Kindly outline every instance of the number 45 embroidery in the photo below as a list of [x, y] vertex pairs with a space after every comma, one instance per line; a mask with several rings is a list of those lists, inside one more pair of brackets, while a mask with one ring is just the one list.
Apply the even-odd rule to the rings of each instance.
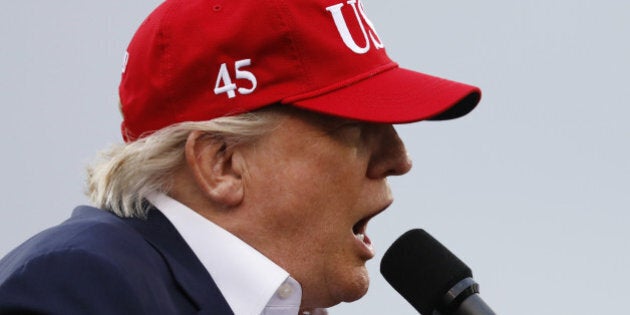
[[257, 88], [257, 80], [255, 76], [252, 72], [241, 69], [251, 65], [251, 59], [245, 59], [243, 60], [239, 60], [234, 63], [235, 78], [249, 81], [251, 84], [251, 88], [238, 87], [232, 80], [226, 63], [221, 64], [215, 85], [214, 92], [217, 96], [222, 93], [227, 93], [228, 98], [233, 98], [236, 96], [235, 89], [239, 94], [243, 95], [252, 93]]

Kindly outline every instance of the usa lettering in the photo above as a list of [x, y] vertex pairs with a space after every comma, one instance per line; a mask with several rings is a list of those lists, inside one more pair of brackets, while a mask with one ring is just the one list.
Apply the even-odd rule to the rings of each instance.
[[326, 10], [331, 13], [334, 23], [345, 45], [355, 53], [358, 54], [365, 54], [371, 49], [371, 42], [377, 50], [384, 47], [375, 30], [373, 23], [366, 16], [362, 3], [355, 0], [348, 0], [346, 3], [352, 8], [356, 21], [359, 25], [364, 39], [365, 45], [362, 47], [357, 44], [353, 38], [348, 27], [348, 25], [343, 15], [342, 11], [344, 7], [344, 2], [327, 7]]

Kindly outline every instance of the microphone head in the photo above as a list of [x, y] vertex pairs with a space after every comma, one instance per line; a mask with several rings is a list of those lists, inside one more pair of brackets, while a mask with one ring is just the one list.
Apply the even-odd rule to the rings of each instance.
[[440, 310], [444, 296], [450, 289], [463, 279], [472, 277], [472, 271], [460, 260], [444, 246], [422, 229], [415, 229], [407, 232], [397, 239], [386, 252], [381, 262], [380, 270], [385, 278], [416, 310], [425, 315], [432, 315], [434, 310]]

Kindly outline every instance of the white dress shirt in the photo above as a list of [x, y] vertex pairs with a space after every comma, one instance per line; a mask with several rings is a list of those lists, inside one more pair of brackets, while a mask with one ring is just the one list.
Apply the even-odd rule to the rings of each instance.
[[158, 193], [146, 198], [168, 218], [210, 274], [231, 308], [236, 315], [298, 315], [302, 294], [301, 285], [284, 270], [255, 249], [235, 236], [186, 206], [164, 194]]

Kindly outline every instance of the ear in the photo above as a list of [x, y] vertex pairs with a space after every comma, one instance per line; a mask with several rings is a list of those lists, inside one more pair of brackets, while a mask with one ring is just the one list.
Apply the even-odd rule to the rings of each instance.
[[185, 147], [185, 153], [186, 161], [197, 185], [200, 191], [206, 195], [205, 197], [220, 205], [227, 207], [232, 207], [241, 203], [243, 199], [243, 186], [242, 177], [239, 170], [235, 168], [233, 163], [234, 153], [232, 149], [227, 147], [226, 143], [221, 139], [212, 138], [206, 136], [207, 134], [201, 131], [194, 131], [189, 134]]

